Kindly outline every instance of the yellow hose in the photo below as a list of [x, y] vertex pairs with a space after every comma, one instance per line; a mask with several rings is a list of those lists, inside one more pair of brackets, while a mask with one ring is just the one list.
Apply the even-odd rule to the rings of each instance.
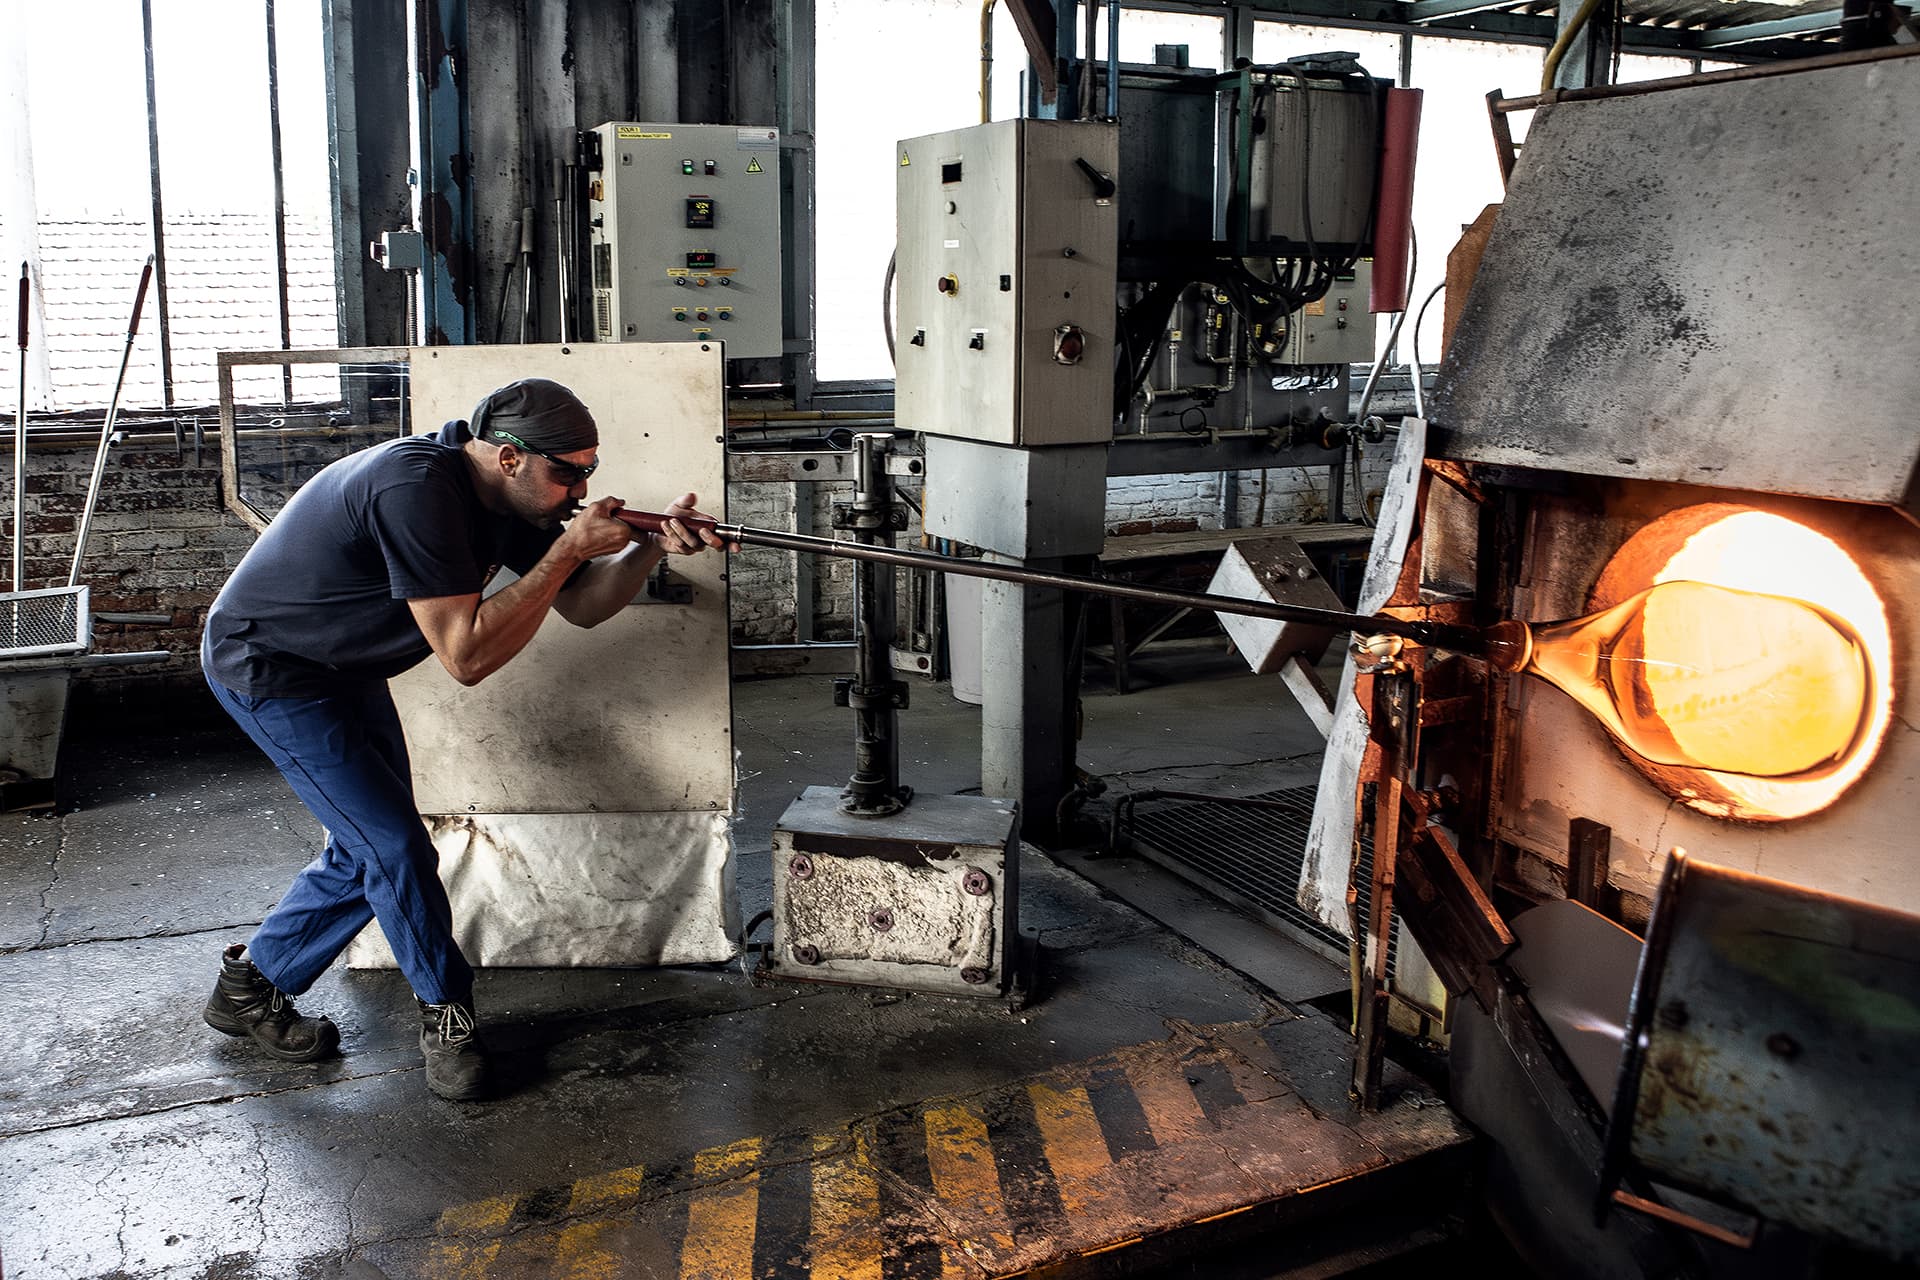
[[1555, 76], [1573, 41], [1589, 21], [1602, 0], [1584, 0], [1573, 20], [1559, 35], [1546, 57], [1540, 91], [1546, 93], [1553, 91]]

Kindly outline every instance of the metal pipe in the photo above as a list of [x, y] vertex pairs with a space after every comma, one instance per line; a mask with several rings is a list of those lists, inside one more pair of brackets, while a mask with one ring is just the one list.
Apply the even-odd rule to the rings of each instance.
[[[107, 454], [114, 434], [119, 404], [147, 292], [154, 270], [154, 257], [150, 255], [140, 277], [115, 386], [100, 435], [67, 584], [68, 588], [76, 585], [100, 491]], [[283, 366], [290, 378], [291, 365]]]
[[111, 666], [138, 665], [169, 660], [175, 656], [170, 650], [150, 651], [93, 653], [7, 660], [6, 669], [9, 673]]
[[22, 261], [19, 281], [17, 337], [19, 355], [18, 398], [15, 428], [14, 456], [13, 513], [13, 542], [11, 562], [12, 590], [16, 592], [25, 590], [23, 572], [24, 498], [28, 340], [30, 308], [30, 276], [28, 262]]
[[[682, 517], [682, 526], [710, 531], [728, 543], [836, 556], [1061, 590], [1282, 621], [1297, 621], [1341, 631], [1395, 635], [1458, 652], [1483, 653], [1488, 648], [1485, 633], [1479, 628], [1252, 600], [1206, 593], [1154, 587], [893, 548]], [[612, 514], [635, 528], [658, 533], [668, 516], [622, 509]]]
[[570, 309], [571, 305], [571, 287], [567, 229], [566, 164], [562, 158], [556, 155], [551, 159], [550, 172], [554, 196], [554, 214], [556, 245], [556, 259], [557, 299], [559, 311], [558, 336], [561, 343], [572, 342]]
[[[882, 570], [880, 557], [862, 557], [856, 565], [855, 610], [857, 625], [854, 680], [848, 689], [848, 702], [856, 717], [855, 766], [840, 807], [848, 813], [878, 817], [901, 810], [904, 802], [899, 783], [896, 689], [890, 654], [896, 619], [892, 569]], [[892, 478], [885, 469], [891, 437], [883, 434], [857, 435], [858, 482], [849, 512], [859, 546], [876, 551], [893, 551]]]
[[535, 210], [532, 205], [523, 206], [519, 242], [519, 252], [522, 276], [522, 290], [519, 340], [523, 345], [531, 340], [533, 329], [533, 306], [535, 227], [534, 220]]
[[145, 83], [148, 131], [150, 193], [156, 279], [162, 391], [162, 407], [171, 410], [175, 404], [165, 245], [165, 233], [156, 95], [152, 0], [142, 0]]
[[1119, 47], [1118, 29], [1120, 18], [1121, 0], [1109, 0], [1108, 10], [1107, 89], [1107, 105], [1106, 116], [1111, 119], [1117, 118], [1119, 114], [1119, 86], [1118, 81]]
[[[279, 312], [279, 330], [282, 349], [291, 349], [290, 293], [286, 225], [286, 204], [278, 74], [277, 27], [275, 0], [265, 0], [266, 56], [271, 167], [274, 193], [274, 227], [277, 301]], [[291, 405], [293, 398], [293, 372], [291, 366], [282, 366], [283, 405]]]
[[981, 60], [980, 83], [981, 123], [990, 122], [992, 117], [991, 96], [992, 65], [993, 61], [992, 21], [996, 0], [983, 0], [981, 12]]

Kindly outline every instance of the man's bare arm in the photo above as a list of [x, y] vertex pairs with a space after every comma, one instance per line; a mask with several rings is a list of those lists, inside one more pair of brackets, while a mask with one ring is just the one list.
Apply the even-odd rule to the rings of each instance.
[[426, 640], [451, 676], [463, 686], [473, 686], [503, 666], [529, 643], [574, 571], [592, 559], [630, 545], [630, 529], [605, 513], [604, 507], [618, 504], [604, 499], [581, 513], [527, 574], [487, 598], [474, 594], [408, 600], [409, 607]]
[[[636, 543], [619, 554], [594, 561], [559, 593], [554, 608], [573, 625], [593, 627], [615, 615], [641, 592], [648, 576], [666, 554], [691, 555], [710, 547], [725, 548], [725, 543], [713, 534], [697, 535], [677, 519], [671, 519], [659, 535], [637, 535]], [[688, 493], [666, 510], [669, 516], [699, 516], [696, 494]]]

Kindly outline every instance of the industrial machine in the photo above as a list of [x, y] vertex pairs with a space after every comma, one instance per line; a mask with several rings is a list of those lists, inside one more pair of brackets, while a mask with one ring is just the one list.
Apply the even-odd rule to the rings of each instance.
[[[1899, 175], [1920, 159], [1896, 124], [1920, 106], [1920, 58], [1876, 51], [1813, 68], [1594, 91], [1538, 115], [1447, 351], [1429, 417], [1407, 420], [1364, 606], [1439, 624], [1493, 627], [1484, 650], [1366, 642], [1337, 707], [1298, 899], [1361, 954], [1355, 1089], [1369, 1091], [1392, 1007], [1414, 1012], [1416, 1030], [1451, 1036], [1455, 1104], [1493, 1139], [1496, 1210], [1526, 1256], [1554, 1274], [1749, 1273], [1763, 1241], [1783, 1230], [1908, 1265], [1920, 1257], [1909, 1143], [1920, 1086], [1910, 1045], [1920, 882], [1911, 854], [1920, 745], [1896, 726], [1916, 722], [1914, 585], [1920, 580], [1914, 369], [1878, 358], [1876, 335], [1901, 326], [1920, 273], [1897, 243]], [[1433, 990], [1387, 989], [1384, 955], [1408, 934], [1432, 969]], [[1618, 1080], [1591, 1081], [1568, 1062], [1594, 1027], [1615, 1052]], [[1805, 341], [1789, 360], [1770, 338], [1788, 319]], [[1621, 956], [1606, 917], [1647, 937]], [[1849, 423], [1843, 440], [1805, 431], [1828, 416]], [[1370, 830], [1371, 866], [1354, 850]]]
[[896, 352], [896, 422], [905, 429], [1007, 445], [1105, 444], [1113, 432], [1106, 396], [1115, 351], [1113, 293], [1118, 213], [1114, 176], [1119, 131], [1115, 125], [1017, 119], [901, 142], [896, 207], [902, 231], [898, 255], [900, 340]]
[[783, 346], [779, 148], [779, 131], [767, 126], [610, 122], [582, 135], [587, 151], [585, 167], [593, 333], [595, 341], [723, 341], [729, 358], [780, 356]]

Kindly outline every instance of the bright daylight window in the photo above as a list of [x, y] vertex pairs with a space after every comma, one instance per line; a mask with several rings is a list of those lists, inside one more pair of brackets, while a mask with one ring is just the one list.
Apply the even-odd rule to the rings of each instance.
[[[287, 338], [295, 348], [338, 344], [321, 0], [152, 0], [154, 83], [173, 405], [210, 406], [216, 401], [215, 352], [282, 347], [281, 297], [268, 85], [267, 14], [274, 18], [285, 213]], [[15, 177], [0, 197], [0, 249], [11, 317], [20, 261], [34, 263], [28, 382], [30, 410], [65, 411], [104, 406], [111, 395], [141, 267], [155, 247], [142, 10], [139, 0], [92, 0], [84, 5], [8, 5], [0, 19], [0, 62], [8, 88], [0, 101]], [[127, 408], [163, 408], [160, 291], [149, 292], [122, 399]], [[243, 371], [236, 384], [280, 394], [279, 371]], [[294, 376], [295, 391], [331, 395], [332, 380], [312, 372]], [[0, 372], [4, 403], [14, 403], [17, 361]]]

